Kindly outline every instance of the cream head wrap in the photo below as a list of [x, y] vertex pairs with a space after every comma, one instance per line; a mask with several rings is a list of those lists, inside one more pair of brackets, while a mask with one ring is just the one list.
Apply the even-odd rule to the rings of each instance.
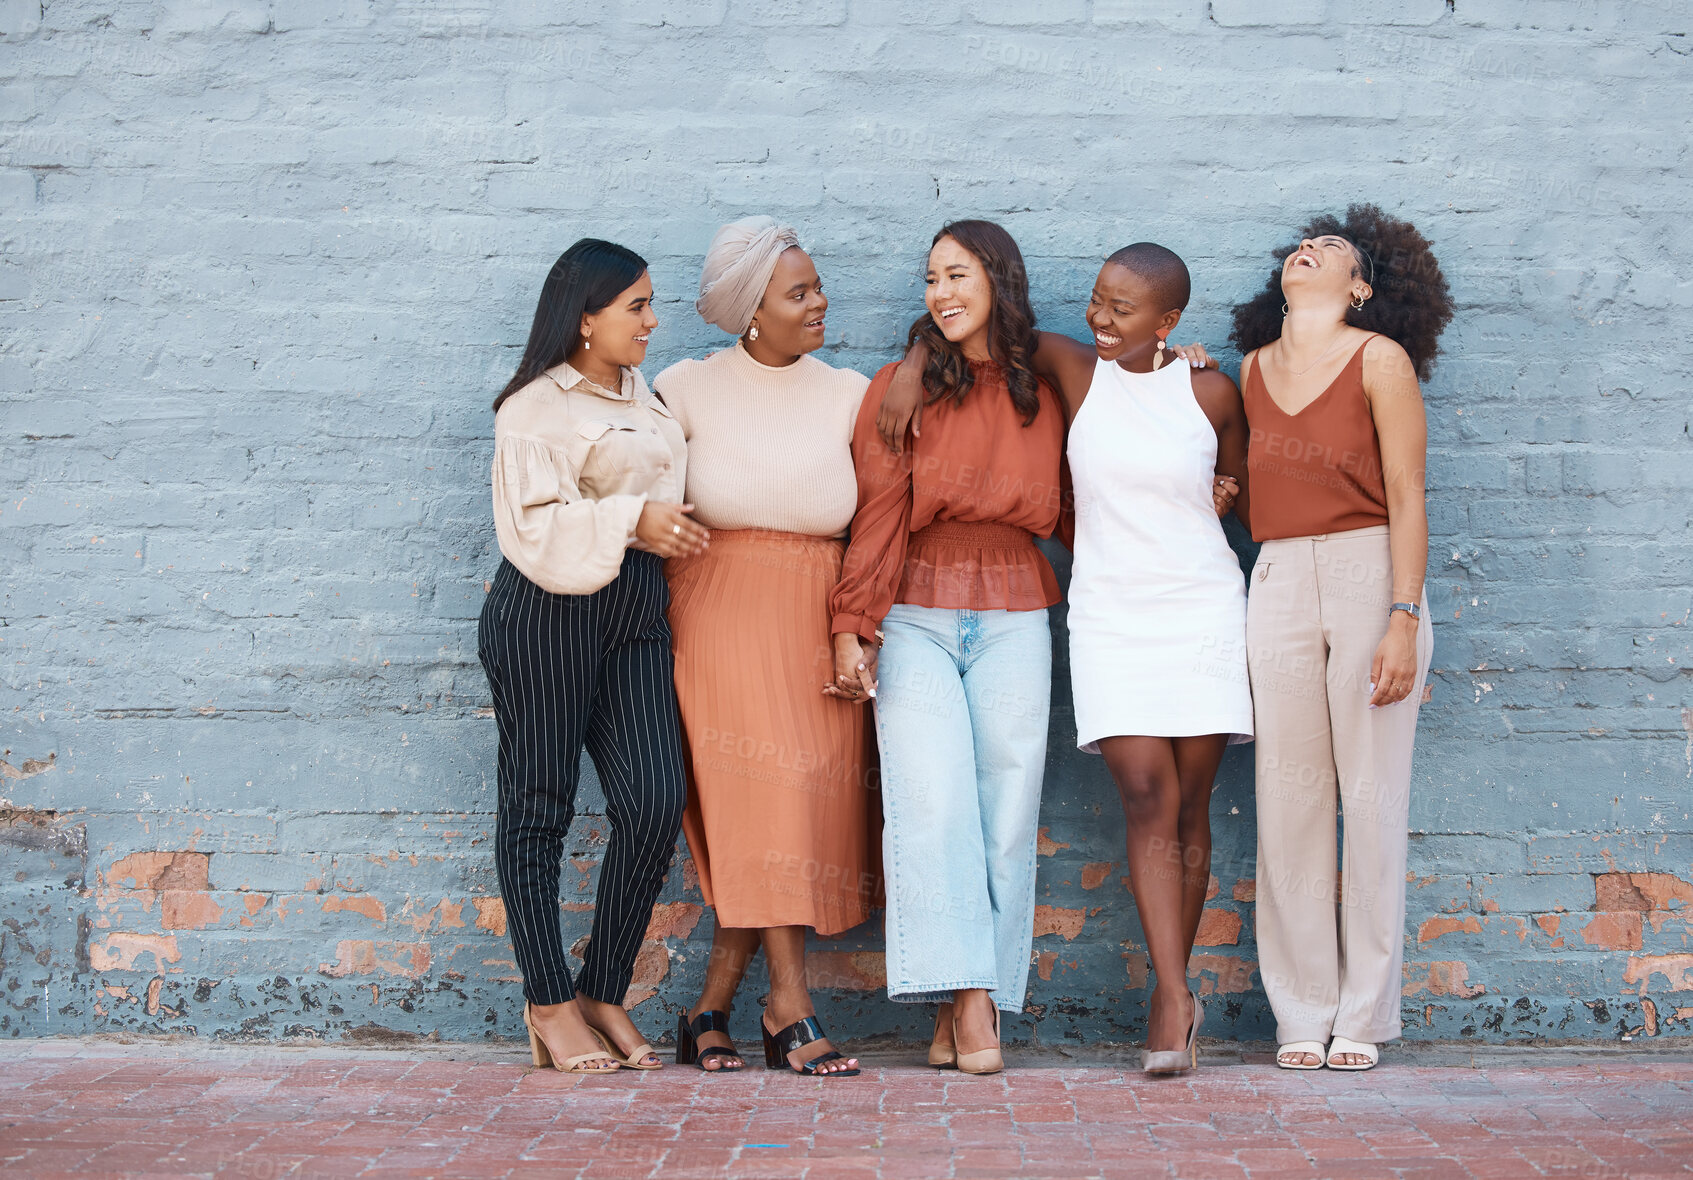
[[766, 216], [754, 216], [722, 226], [713, 238], [705, 258], [696, 308], [704, 320], [736, 336], [745, 332], [761, 302], [781, 252], [799, 244], [795, 230]]

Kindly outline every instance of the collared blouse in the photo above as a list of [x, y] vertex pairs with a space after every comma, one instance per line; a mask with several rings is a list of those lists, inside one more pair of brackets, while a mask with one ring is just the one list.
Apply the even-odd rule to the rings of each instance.
[[617, 577], [627, 547], [646, 548], [636, 537], [636, 526], [645, 502], [680, 503], [686, 480], [686, 447], [680, 427], [650, 391], [638, 369], [624, 368], [618, 391], [598, 386], [566, 363], [558, 365], [510, 396], [496, 414], [492, 482], [493, 512], [500, 551], [526, 577], [550, 593], [584, 595], [600, 589]]

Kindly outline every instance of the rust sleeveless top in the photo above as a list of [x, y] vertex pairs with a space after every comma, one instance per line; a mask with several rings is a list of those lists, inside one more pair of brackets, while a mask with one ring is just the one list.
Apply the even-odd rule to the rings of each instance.
[[1247, 463], [1250, 486], [1251, 531], [1255, 541], [1317, 535], [1388, 524], [1388, 518], [1379, 442], [1362, 382], [1363, 355], [1372, 336], [1364, 341], [1335, 380], [1297, 415], [1284, 412], [1267, 393], [1257, 358], [1244, 382], [1243, 397], [1250, 435]]

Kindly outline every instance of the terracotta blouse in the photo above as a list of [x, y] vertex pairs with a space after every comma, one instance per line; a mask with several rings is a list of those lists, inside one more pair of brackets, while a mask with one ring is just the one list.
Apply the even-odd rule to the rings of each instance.
[[856, 633], [869, 641], [894, 603], [955, 609], [1028, 611], [1046, 608], [1061, 601], [1056, 575], [1032, 538], [1051, 536], [1060, 516], [1064, 410], [1046, 383], [1039, 384], [1040, 412], [1028, 427], [1012, 403], [1002, 370], [994, 363], [974, 366], [976, 382], [960, 406], [946, 399], [926, 406], [920, 438], [899, 457], [887, 450], [875, 428], [877, 414], [898, 362], [885, 366], [871, 382], [858, 413], [852, 442], [859, 497], [841, 578], [831, 598], [832, 633]]
[[1320, 535], [1388, 524], [1386, 494], [1379, 440], [1363, 382], [1363, 357], [1372, 336], [1362, 343], [1333, 383], [1295, 415], [1284, 412], [1267, 391], [1257, 356], [1244, 377], [1242, 394], [1249, 428], [1247, 467], [1251, 483], [1251, 529], [1255, 541]]

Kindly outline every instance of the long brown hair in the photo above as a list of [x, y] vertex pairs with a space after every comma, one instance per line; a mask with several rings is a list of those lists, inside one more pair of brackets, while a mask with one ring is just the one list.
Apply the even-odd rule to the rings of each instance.
[[600, 239], [583, 238], [572, 245], [555, 261], [544, 282], [525, 349], [516, 371], [497, 396], [492, 407], [497, 412], [506, 399], [547, 370], [566, 360], [579, 347], [582, 316], [602, 311], [648, 269], [645, 260], [628, 248]]
[[[1025, 427], [1034, 421], [1040, 409], [1038, 382], [1031, 364], [1037, 341], [1035, 314], [1030, 303], [1027, 271], [1020, 251], [1011, 235], [997, 223], [971, 219], [948, 223], [935, 235], [930, 247], [949, 236], [978, 261], [989, 278], [992, 296], [988, 328], [990, 354], [1004, 371], [1012, 403], [1022, 415]], [[909, 327], [907, 347], [922, 339], [929, 349], [923, 376], [926, 403], [948, 398], [959, 405], [973, 386], [974, 379], [961, 348], [947, 339], [927, 311]]]

